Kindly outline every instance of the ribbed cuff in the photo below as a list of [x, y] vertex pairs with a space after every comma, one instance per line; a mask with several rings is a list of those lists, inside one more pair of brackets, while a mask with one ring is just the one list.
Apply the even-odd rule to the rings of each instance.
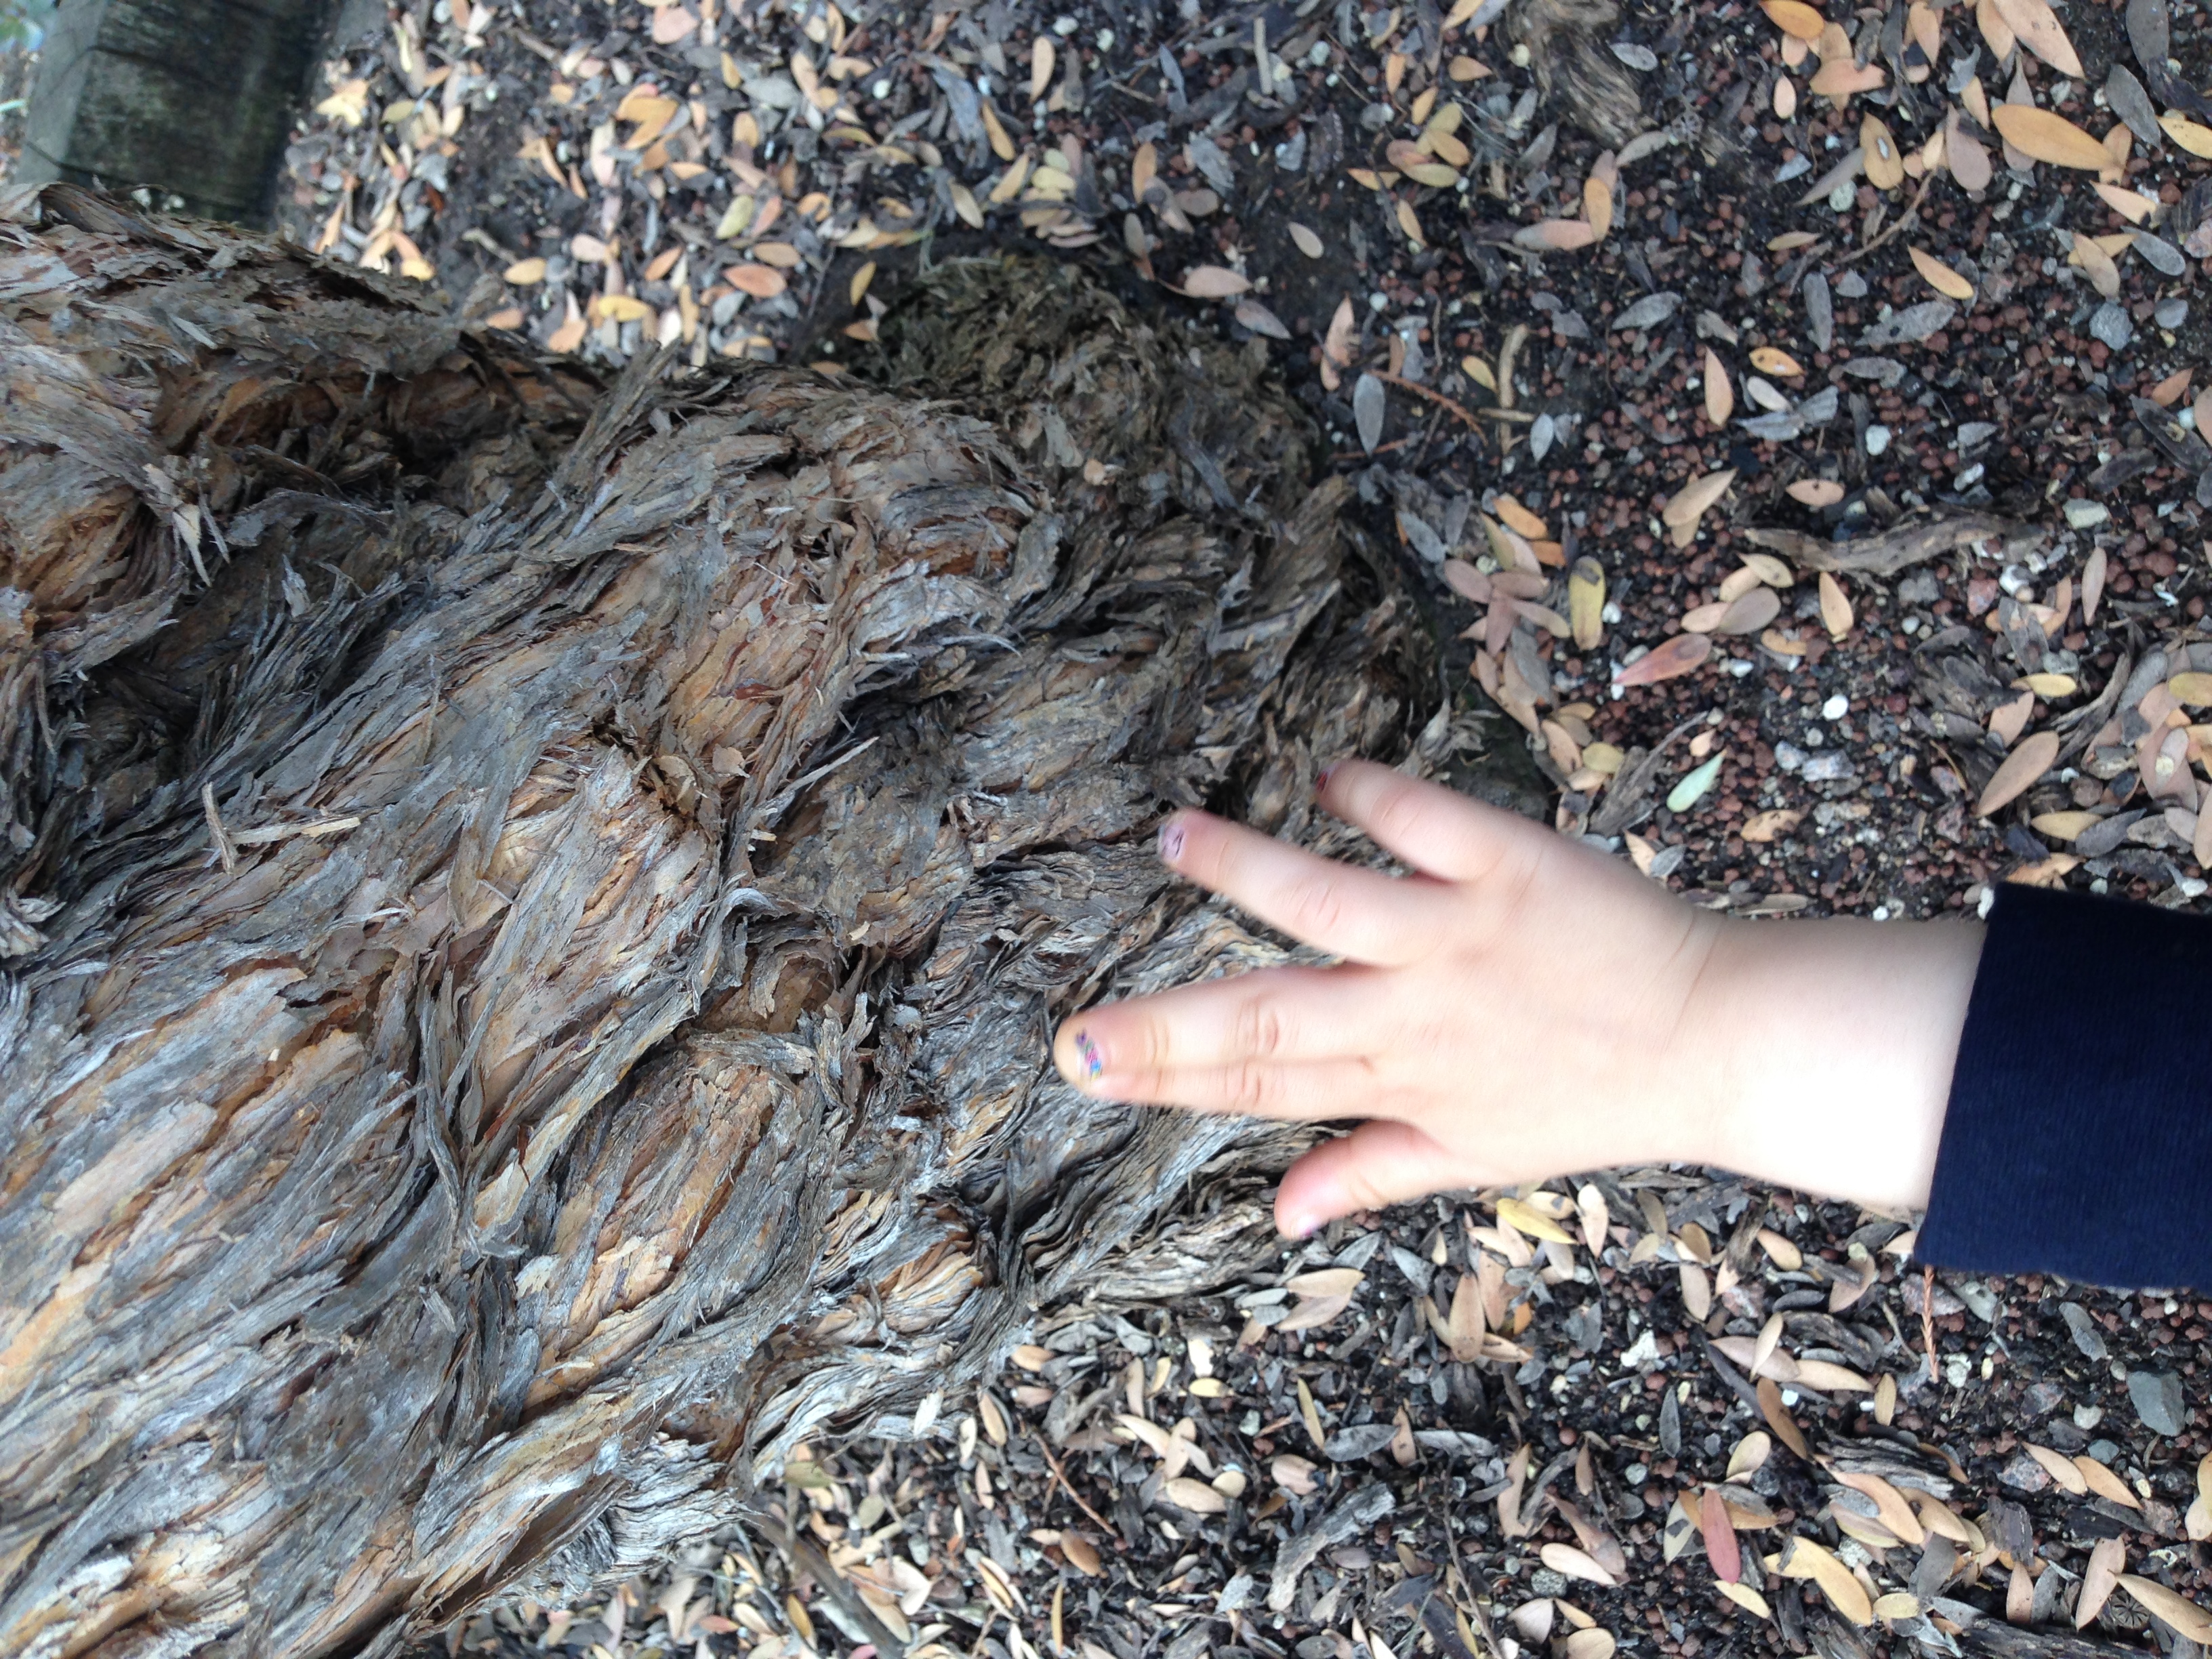
[[1998, 888], [1964, 1028], [1917, 1255], [1935, 1265], [1979, 1273], [2044, 1272], [2101, 1286], [2212, 1287], [2212, 920], [2118, 901], [2007, 884]]

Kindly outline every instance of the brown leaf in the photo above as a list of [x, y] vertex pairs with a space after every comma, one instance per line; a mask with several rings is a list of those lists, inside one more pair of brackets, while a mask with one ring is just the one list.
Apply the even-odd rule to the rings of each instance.
[[2059, 72], [2079, 80], [2085, 71], [2058, 18], [2045, 0], [1994, 0], [1998, 10], [2021, 45]]
[[1961, 188], [1973, 192], [1987, 189], [1994, 179], [1994, 167], [1986, 147], [1961, 126], [1957, 111], [1950, 112], [1943, 130], [1944, 163]]
[[2180, 1634], [2202, 1645], [2212, 1643], [2212, 1620], [2195, 1602], [2156, 1581], [2134, 1575], [2120, 1574], [2116, 1581], [2144, 1608]]
[[1705, 409], [1709, 423], [1717, 429], [1725, 427], [1735, 409], [1735, 395], [1728, 372], [1715, 351], [1709, 346], [1705, 352], [1703, 369]]
[[1701, 634], [1686, 633], [1672, 636], [1643, 657], [1621, 669], [1612, 683], [1623, 687], [1653, 684], [1692, 672], [1705, 661], [1713, 649], [1710, 637]]
[[1849, 634], [1855, 622], [1855, 612], [1847, 595], [1832, 574], [1822, 570], [1819, 574], [1819, 599], [1823, 624], [1833, 640], [1840, 641]]
[[1587, 1553], [1573, 1547], [1554, 1542], [1543, 1545], [1539, 1552], [1540, 1559], [1547, 1567], [1566, 1577], [1607, 1587], [1616, 1587], [1620, 1581]]
[[1726, 493], [1736, 477], [1735, 469], [1729, 468], [1706, 474], [1687, 483], [1662, 506], [1662, 521], [1673, 532], [1675, 546], [1686, 546], [1695, 538], [1698, 520]]
[[779, 271], [765, 264], [745, 263], [724, 267], [723, 276], [735, 289], [756, 298], [771, 298], [783, 294], [788, 287], [787, 279]]
[[1975, 296], [1975, 286], [1961, 274], [1941, 260], [1917, 247], [1908, 246], [1907, 251], [1910, 258], [1924, 280], [1942, 296], [1965, 303], [1971, 303]]
[[1761, 0], [1762, 9], [1784, 33], [1809, 43], [1820, 40], [1826, 26], [1826, 20], [1816, 9], [1801, 0]]
[[2078, 1593], [2074, 1620], [2075, 1629], [2083, 1629], [2095, 1619], [2109, 1598], [2127, 1564], [2124, 1542], [2118, 1537], [2100, 1539], [2092, 1548]]
[[1856, 94], [1879, 90], [1887, 83], [1884, 71], [1874, 63], [1859, 65], [1847, 54], [1826, 62], [1812, 77], [1808, 88], [1814, 95], [1827, 97], [1840, 102]]
[[2084, 171], [2100, 172], [2109, 165], [2110, 157], [2103, 144], [2081, 128], [2054, 112], [2026, 104], [2002, 104], [1992, 108], [1992, 119], [1999, 133], [2009, 143], [2033, 160]]
[[1516, 229], [1512, 239], [1516, 246], [1547, 251], [1574, 251], [1590, 246], [1599, 239], [1596, 228], [1587, 220], [1547, 219]]
[[1741, 1579], [1742, 1571], [1740, 1544], [1729, 1517], [1726, 1502], [1717, 1487], [1705, 1486], [1699, 1499], [1698, 1522], [1707, 1555], [1717, 1577], [1732, 1583]]
[[2008, 757], [1990, 780], [1977, 805], [1978, 815], [1987, 817], [2011, 802], [2050, 771], [2057, 763], [2061, 744], [2057, 734], [2045, 730], [2026, 738]]
[[1889, 191], [1902, 185], [1905, 176], [1904, 162], [1891, 130], [1877, 117], [1869, 113], [1861, 123], [1860, 141], [1868, 181], [1878, 190]]
[[1200, 264], [1186, 271], [1181, 291], [1192, 298], [1208, 299], [1230, 298], [1247, 293], [1252, 286], [1249, 279], [1233, 270], [1218, 265]]
[[1778, 1388], [1771, 1379], [1763, 1378], [1757, 1381], [1756, 1392], [1763, 1414], [1770, 1428], [1802, 1460], [1811, 1462], [1809, 1448], [1802, 1430], [1784, 1407]]

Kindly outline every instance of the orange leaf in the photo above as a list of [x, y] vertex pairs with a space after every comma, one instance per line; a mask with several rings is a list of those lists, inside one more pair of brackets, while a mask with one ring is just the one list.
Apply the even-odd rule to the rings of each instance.
[[780, 271], [764, 264], [747, 263], [724, 267], [723, 276], [739, 291], [757, 298], [771, 298], [784, 294], [788, 285], [787, 280]]

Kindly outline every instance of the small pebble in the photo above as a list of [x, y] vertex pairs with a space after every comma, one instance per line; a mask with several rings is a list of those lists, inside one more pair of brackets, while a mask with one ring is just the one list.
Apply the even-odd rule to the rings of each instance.
[[1831, 191], [1826, 198], [1827, 204], [1832, 210], [1838, 213], [1845, 212], [1856, 203], [1856, 185], [1854, 180], [1845, 180]]
[[2159, 302], [2154, 313], [2154, 319], [2162, 330], [2177, 330], [2185, 323], [2189, 313], [2188, 301], [2177, 297], [2164, 300]]
[[2104, 523], [2110, 518], [2109, 509], [2102, 503], [2080, 499], [2069, 499], [2064, 503], [2063, 513], [2069, 526], [2077, 530], [2086, 530]]
[[2116, 301], [2107, 301], [2100, 307], [2091, 318], [2090, 331], [2094, 337], [2111, 349], [2117, 351], [2127, 346], [2133, 338], [2133, 323], [2125, 308]]
[[1848, 697], [1844, 694], [1838, 693], [1830, 696], [1823, 704], [1820, 712], [1823, 719], [1831, 721], [1839, 720], [1849, 711], [1850, 704]]
[[1893, 434], [1887, 426], [1877, 423], [1869, 427], [1864, 440], [1866, 452], [1869, 457], [1879, 457], [1886, 452], [1891, 443]]

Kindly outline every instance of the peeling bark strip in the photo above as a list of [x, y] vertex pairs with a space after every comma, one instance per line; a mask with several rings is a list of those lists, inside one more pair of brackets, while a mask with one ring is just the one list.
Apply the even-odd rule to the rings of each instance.
[[0, 641], [11, 783], [6, 878], [23, 936], [0, 989], [0, 1650], [40, 1655], [392, 1653], [501, 1589], [567, 1595], [728, 1516], [802, 1437], [957, 1386], [1018, 1341], [1031, 1306], [1118, 1270], [1184, 1289], [1235, 1271], [1236, 1212], [1168, 1225], [1201, 1170], [1269, 1167], [1286, 1142], [1220, 1119], [1120, 1110], [1073, 1096], [1044, 1065], [1048, 1024], [1082, 1000], [1281, 959], [1280, 949], [1165, 878], [1143, 835], [1163, 801], [1204, 800], [1308, 842], [1314, 756], [1403, 751], [1392, 605], [1340, 594], [1340, 485], [1304, 488], [1298, 416], [1244, 355], [1158, 338], [1065, 270], [1012, 264], [950, 266], [884, 329], [891, 364], [1004, 420], [777, 368], [673, 380], [646, 365], [614, 387], [411, 310], [379, 285], [263, 239], [153, 222], [63, 186], [0, 225], [0, 580], [16, 623]]

